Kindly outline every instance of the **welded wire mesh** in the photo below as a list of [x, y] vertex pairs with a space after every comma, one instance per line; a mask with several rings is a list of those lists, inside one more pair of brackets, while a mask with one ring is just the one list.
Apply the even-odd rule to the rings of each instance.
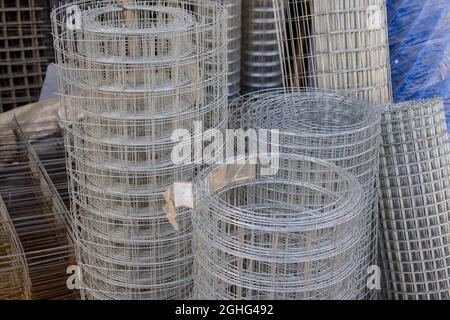
[[279, 161], [279, 169], [270, 175], [265, 175], [263, 162], [274, 161], [274, 157], [260, 154], [260, 163], [225, 164], [214, 166], [202, 172], [194, 187], [195, 206], [193, 218], [195, 233], [196, 267], [195, 297], [202, 299], [353, 299], [357, 293], [358, 248], [364, 232], [361, 226], [365, 204], [362, 187], [354, 177], [344, 170], [324, 161], [307, 157], [286, 154], [274, 155]]
[[242, 92], [246, 93], [264, 89], [273, 88], [282, 86], [282, 77], [281, 66], [277, 41], [274, 6], [272, 0], [243, 0], [242, 37], [243, 37], [242, 48]]
[[288, 87], [308, 87], [337, 90], [351, 93], [360, 99], [378, 105], [389, 103], [392, 99], [390, 74], [389, 53], [386, 17], [386, 0], [273, 0], [275, 5], [277, 33], [281, 55], [284, 85]]
[[[75, 263], [72, 239], [68, 235], [67, 211], [43, 166], [28, 141], [24, 139], [24, 135], [19, 126], [0, 127], [0, 193], [4, 204], [1, 209], [3, 220], [10, 221], [10, 227], [9, 236], [18, 235], [15, 239], [10, 237], [15, 247], [13, 253], [18, 261], [23, 253], [25, 267], [21, 267], [23, 271], [21, 276], [25, 284], [23, 290], [24, 297], [28, 299], [74, 299], [78, 297], [78, 292], [70, 290], [67, 286], [67, 268]], [[6, 259], [11, 254], [8, 249]], [[1, 256], [1, 261], [5, 256]]]
[[241, 49], [242, 31], [241, 27], [242, 23], [242, 0], [216, 0], [224, 6], [228, 13], [227, 27], [228, 29], [228, 46], [227, 50], [228, 66], [228, 95], [229, 99], [237, 98], [240, 94], [241, 88]]
[[24, 139], [28, 141], [30, 146], [34, 150], [36, 155], [54, 186], [57, 192], [67, 209], [70, 209], [70, 202], [68, 188], [68, 184], [65, 153], [64, 140], [61, 128], [54, 128], [54, 124], [46, 123], [39, 123], [37, 124], [20, 124], [24, 137]]
[[417, 300], [422, 299], [450, 299], [450, 150], [448, 142], [443, 103], [438, 99], [432, 99], [394, 104], [383, 110], [382, 125], [383, 143], [381, 153], [381, 170], [380, 174], [381, 190], [380, 210], [381, 214], [381, 252], [389, 299]]
[[[380, 116], [376, 109], [372, 106], [338, 94], [321, 90], [307, 89], [290, 89], [286, 88], [262, 91], [244, 96], [234, 102], [233, 110], [240, 110], [238, 122], [243, 129], [280, 129], [278, 144], [270, 139], [265, 140], [269, 147], [277, 146], [279, 152], [309, 156], [329, 161], [347, 170], [358, 178], [364, 187], [364, 195], [367, 202], [364, 209], [363, 234], [363, 240], [360, 244], [360, 258], [358, 270], [358, 299], [372, 298], [376, 297], [376, 291], [367, 289], [368, 267], [377, 263], [376, 258], [378, 191], [379, 153], [380, 135]], [[260, 142], [264, 142], [265, 136], [259, 136]]]
[[[164, 201], [163, 192], [176, 180], [192, 181], [201, 162], [175, 165], [172, 160], [172, 149], [178, 142], [171, 139], [175, 129], [184, 129], [193, 132], [200, 121], [200, 128], [225, 128], [227, 121], [227, 17], [222, 6], [211, 1], [176, 0], [159, 1], [77, 1], [60, 7], [52, 13], [54, 39], [60, 75], [60, 86], [64, 111], [65, 135], [72, 204], [71, 208], [77, 248], [77, 261], [82, 270], [82, 290], [87, 298], [108, 299], [182, 299], [191, 297], [192, 285], [192, 228], [189, 210], [180, 210], [177, 215], [180, 231], [174, 230], [163, 212]], [[193, 142], [201, 138], [201, 133], [194, 133]]]
[[0, 0], [0, 112], [9, 110], [25, 104], [34, 102], [38, 100], [48, 64], [52, 61], [53, 57], [51, 38], [49, 31], [49, 17], [50, 9], [48, 0]]
[[29, 277], [29, 273], [24, 251], [22, 247], [18, 236], [7, 210], [7, 209], [0, 194], [0, 279], [0, 300], [11, 299], [17, 300], [20, 299], [29, 299], [31, 283]]

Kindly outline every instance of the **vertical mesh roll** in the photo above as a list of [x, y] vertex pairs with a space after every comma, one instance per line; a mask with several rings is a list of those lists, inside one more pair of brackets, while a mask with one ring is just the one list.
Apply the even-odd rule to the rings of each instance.
[[272, 0], [243, 0], [243, 38], [242, 47], [243, 51], [242, 56], [242, 89], [243, 93], [253, 92], [259, 90], [280, 87], [282, 86], [281, 66], [277, 42], [275, 19], [274, 5]]
[[228, 47], [227, 51], [228, 67], [228, 81], [229, 99], [234, 99], [240, 95], [241, 87], [241, 51], [242, 29], [241, 27], [242, 23], [242, 0], [216, 0], [226, 8], [228, 13], [228, 21], [227, 25], [228, 29]]
[[[68, 158], [74, 237], [76, 241], [77, 261], [82, 270], [82, 288], [87, 298], [104, 299], [182, 299], [191, 297], [192, 285], [192, 228], [189, 210], [178, 211], [179, 232], [173, 229], [163, 211], [165, 203], [163, 193], [175, 180], [190, 181], [196, 174], [200, 164], [175, 165], [171, 154], [176, 142], [171, 139], [175, 129], [193, 130], [195, 121], [200, 121], [204, 128], [225, 128], [227, 121], [227, 61], [226, 56], [227, 34], [225, 10], [219, 4], [208, 1], [179, 0], [139, 1], [79, 1], [64, 5], [55, 10], [52, 15], [54, 40], [59, 70], [65, 128], [65, 141]], [[194, 142], [202, 137], [198, 135], [193, 137]]]
[[388, 35], [386, 16], [386, 0], [275, 0], [277, 16], [277, 31], [282, 59], [284, 86], [289, 87], [307, 87], [337, 90], [350, 93], [364, 101], [379, 105], [388, 103], [392, 101], [389, 58]]
[[249, 129], [279, 129], [279, 152], [309, 156], [329, 161], [347, 170], [358, 178], [364, 187], [364, 195], [367, 202], [364, 212], [363, 228], [364, 232], [363, 240], [360, 244], [360, 254], [358, 272], [358, 293], [356, 298], [361, 299], [376, 297], [376, 291], [367, 289], [368, 267], [377, 264], [376, 253], [377, 228], [379, 158], [380, 130], [380, 116], [376, 109], [370, 105], [334, 93], [321, 90], [278, 89], [259, 92], [245, 96], [234, 102], [240, 105], [242, 127]]
[[389, 299], [417, 300], [422, 299], [450, 299], [450, 150], [448, 142], [443, 103], [438, 99], [400, 103], [392, 105], [383, 111], [382, 126], [383, 145], [381, 151], [381, 209], [381, 251]]
[[[251, 164], [245, 161], [241, 164], [218, 165], [202, 172], [195, 184], [195, 211], [193, 215], [196, 254], [195, 297], [202, 299], [353, 299], [357, 293], [358, 246], [363, 232], [360, 226], [365, 204], [362, 188], [356, 179], [344, 170], [327, 162], [302, 156], [280, 154], [279, 159], [279, 168], [275, 174], [265, 175], [262, 164]], [[270, 160], [269, 156], [260, 155], [261, 163]]]

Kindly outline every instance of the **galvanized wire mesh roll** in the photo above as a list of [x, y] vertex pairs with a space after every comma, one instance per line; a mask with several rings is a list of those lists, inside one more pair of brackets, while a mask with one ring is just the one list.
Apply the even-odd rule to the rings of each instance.
[[[347, 170], [358, 178], [364, 187], [364, 196], [367, 201], [364, 213], [363, 229], [364, 233], [363, 240], [360, 244], [360, 258], [358, 270], [358, 299], [375, 298], [376, 290], [369, 291], [367, 287], [368, 267], [377, 264], [376, 253], [378, 196], [379, 151], [380, 137], [380, 116], [376, 109], [370, 105], [342, 96], [330, 91], [302, 89], [276, 89], [258, 92], [245, 96], [234, 102], [235, 110], [240, 108], [241, 126], [247, 129], [279, 129], [279, 152], [309, 156], [329, 161]], [[274, 145], [273, 141], [267, 140], [269, 147]]]
[[274, 0], [276, 16], [276, 22], [279, 45], [282, 58], [283, 79], [285, 87], [307, 87], [337, 90], [350, 93], [362, 100], [374, 104], [381, 105], [392, 102], [392, 97], [386, 11], [386, 0]]
[[269, 88], [281, 87], [282, 83], [281, 65], [276, 32], [274, 5], [272, 0], [243, 0], [243, 8], [242, 35], [243, 39], [242, 46], [242, 92], [246, 93]]
[[[163, 212], [164, 200], [163, 193], [169, 185], [178, 180], [188, 181], [194, 178], [201, 164], [174, 165], [171, 152], [178, 141], [172, 141], [172, 135], [176, 129], [192, 130], [196, 120], [206, 130], [210, 128], [224, 129], [227, 124], [227, 23], [225, 10], [221, 5], [208, 1], [179, 0], [137, 1], [78, 1], [58, 7], [52, 14], [54, 41], [60, 76], [60, 87], [64, 109], [65, 141], [68, 158], [74, 236], [76, 240], [77, 261], [82, 270], [82, 290], [86, 298], [105, 299], [188, 299], [192, 292], [192, 228], [189, 210], [178, 210], [179, 233], [173, 229]], [[198, 134], [193, 137], [194, 142], [202, 137]]]
[[228, 96], [230, 100], [236, 98], [240, 95], [241, 87], [241, 49], [242, 31], [241, 27], [242, 23], [242, 0], [216, 0], [226, 8], [228, 13], [228, 46], [227, 50], [228, 68]]
[[259, 163], [226, 164], [214, 166], [202, 172], [194, 186], [195, 206], [193, 217], [196, 255], [195, 297], [201, 299], [354, 299], [357, 293], [357, 278], [359, 242], [362, 238], [364, 230], [360, 228], [366, 206], [362, 188], [357, 179], [344, 170], [325, 161], [302, 156], [285, 154], [275, 155], [279, 161], [279, 168], [275, 174], [265, 175], [262, 164], [275, 158], [261, 154]]
[[450, 149], [448, 141], [443, 104], [440, 99], [432, 99], [394, 104], [383, 110], [382, 123], [383, 144], [381, 154], [381, 170], [380, 174], [381, 192], [380, 210], [381, 214], [381, 252], [387, 288], [388, 299], [417, 300], [430, 299], [435, 300], [450, 299]]

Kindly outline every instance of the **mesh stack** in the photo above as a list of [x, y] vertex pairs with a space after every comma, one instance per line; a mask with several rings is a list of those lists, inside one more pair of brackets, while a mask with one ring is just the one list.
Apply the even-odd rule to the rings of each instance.
[[276, 21], [278, 39], [282, 58], [284, 87], [307, 87], [337, 90], [350, 93], [364, 101], [379, 105], [390, 103], [392, 99], [391, 88], [387, 24], [386, 19], [386, 0], [275, 0], [277, 16]]
[[[179, 210], [177, 217], [179, 230], [174, 230], [164, 214], [164, 192], [175, 180], [192, 181], [201, 164], [191, 162], [175, 165], [172, 158], [172, 149], [179, 143], [170, 139], [177, 128], [193, 131], [197, 120], [205, 130], [212, 128], [225, 128], [227, 124], [227, 21], [225, 11], [221, 5], [208, 1], [180, 0], [154, 1], [77, 1], [60, 7], [52, 13], [54, 41], [58, 60], [65, 128], [65, 139], [68, 161], [73, 222], [78, 264], [82, 270], [82, 293], [86, 298], [101, 299], [185, 299], [192, 296], [192, 227], [190, 210]], [[194, 134], [193, 141], [201, 140], [201, 132]]]
[[35, 152], [47, 174], [64, 204], [69, 209], [70, 207], [70, 199], [68, 191], [68, 187], [65, 152], [64, 141], [62, 131], [59, 127], [53, 128], [58, 125], [54, 123], [40, 123], [38, 124], [23, 124], [20, 126], [24, 133], [24, 138], [28, 141]]
[[375, 298], [376, 291], [367, 289], [368, 267], [377, 263], [376, 255], [378, 192], [380, 126], [380, 117], [375, 108], [367, 104], [330, 92], [318, 90], [278, 89], [259, 92], [245, 96], [234, 103], [240, 104], [241, 114], [241, 127], [248, 129], [279, 129], [279, 151], [285, 153], [296, 154], [313, 157], [329, 161], [347, 170], [358, 178], [364, 187], [364, 194], [367, 204], [364, 210], [364, 219], [362, 227], [364, 231], [363, 240], [360, 244], [360, 262], [358, 270], [358, 293], [356, 298], [360, 299]]
[[47, 0], [0, 0], [0, 112], [9, 110], [25, 104], [34, 102], [38, 100], [47, 67], [53, 56], [49, 33], [49, 5]]
[[194, 186], [195, 210], [193, 217], [196, 255], [195, 299], [306, 299], [354, 299], [357, 293], [357, 271], [359, 262], [358, 247], [364, 231], [360, 226], [365, 204], [362, 188], [356, 179], [344, 170], [327, 162], [302, 156], [278, 154], [279, 166], [276, 172], [266, 176], [263, 163], [275, 160], [270, 156], [260, 154], [261, 163], [255, 164], [244, 161], [239, 164], [216, 165], [202, 172]]
[[[4, 202], [0, 206], [0, 219], [2, 224], [6, 223], [9, 240], [6, 244], [6, 250], [0, 253], [0, 261], [11, 260], [14, 268], [8, 271], [13, 271], [23, 284], [21, 293], [25, 299], [42, 300], [54, 300], [75, 299], [79, 297], [78, 292], [69, 289], [67, 285], [68, 276], [67, 271], [68, 267], [75, 264], [73, 245], [72, 240], [68, 234], [69, 227], [66, 219], [68, 215], [66, 209], [42, 164], [18, 125], [10, 127], [0, 127], [0, 195]], [[0, 283], [0, 287], [4, 285], [3, 280], [9, 273], [2, 270]]]
[[391, 105], [383, 111], [382, 128], [383, 144], [381, 154], [381, 171], [380, 175], [381, 187], [381, 251], [387, 287], [388, 299], [418, 300], [423, 299], [450, 299], [450, 153], [443, 104], [439, 98]]
[[259, 90], [278, 87], [282, 86], [281, 66], [277, 40], [275, 21], [275, 14], [272, 0], [243, 0], [243, 20], [242, 35], [243, 39], [242, 46], [242, 89], [243, 93], [247, 93]]

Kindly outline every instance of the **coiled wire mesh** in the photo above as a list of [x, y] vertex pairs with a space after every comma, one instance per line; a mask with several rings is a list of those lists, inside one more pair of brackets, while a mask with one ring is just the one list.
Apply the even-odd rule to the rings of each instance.
[[[360, 261], [358, 269], [358, 299], [375, 298], [377, 290], [367, 290], [368, 267], [377, 264], [376, 249], [377, 243], [378, 186], [380, 134], [380, 116], [376, 109], [372, 106], [338, 94], [331, 91], [308, 89], [286, 89], [269, 90], [258, 92], [244, 96], [233, 102], [233, 109], [240, 109], [240, 126], [246, 129], [279, 129], [279, 152], [313, 157], [329, 161], [346, 170], [357, 177], [364, 187], [364, 196], [366, 200], [366, 205], [364, 209], [363, 234], [363, 240], [360, 244]], [[267, 139], [269, 146], [274, 143]]]
[[382, 121], [382, 129], [383, 143], [381, 151], [381, 170], [380, 174], [381, 192], [380, 210], [381, 214], [381, 252], [389, 299], [415, 300], [430, 299], [450, 299], [450, 155], [443, 103], [438, 99], [408, 102], [392, 105], [383, 110]]
[[243, 51], [242, 58], [242, 89], [243, 93], [247, 93], [259, 90], [278, 87], [282, 87], [282, 79], [281, 66], [277, 41], [274, 7], [272, 0], [243, 0], [243, 20], [242, 35], [243, 39], [242, 46]]
[[[173, 229], [163, 211], [165, 203], [163, 193], [176, 180], [191, 181], [201, 164], [174, 165], [170, 154], [177, 142], [170, 139], [175, 129], [194, 130], [194, 121], [201, 121], [204, 128], [225, 128], [227, 121], [227, 66], [226, 47], [227, 43], [226, 12], [221, 5], [208, 1], [181, 0], [129, 1], [91, 1], [87, 0], [62, 5], [52, 13], [54, 41], [60, 77], [60, 87], [64, 109], [65, 139], [72, 205], [73, 230], [76, 241], [77, 261], [82, 270], [82, 292], [86, 298], [105, 299], [185, 299], [192, 295], [192, 228], [189, 210], [178, 210], [179, 232]], [[199, 134], [193, 137], [193, 142], [201, 138]]]
[[230, 100], [236, 98], [240, 95], [241, 87], [241, 51], [242, 31], [241, 27], [242, 23], [242, 0], [216, 0], [220, 3], [227, 9], [228, 15], [227, 25], [228, 29], [228, 46], [227, 50], [228, 60], [228, 96]]
[[[279, 160], [279, 168], [276, 174], [267, 177], [263, 172], [261, 164], [246, 163], [229, 165], [216, 165], [202, 172], [194, 186], [195, 206], [193, 218], [196, 254], [195, 297], [202, 299], [353, 299], [357, 293], [358, 248], [364, 231], [360, 226], [365, 206], [362, 187], [354, 177], [344, 170], [322, 160], [294, 155], [281, 154], [276, 156]], [[263, 163], [273, 157], [260, 154]]]
[[308, 87], [337, 90], [351, 93], [363, 101], [379, 105], [392, 102], [387, 24], [386, 19], [386, 0], [274, 0], [278, 40], [281, 54], [284, 86], [289, 87]]

